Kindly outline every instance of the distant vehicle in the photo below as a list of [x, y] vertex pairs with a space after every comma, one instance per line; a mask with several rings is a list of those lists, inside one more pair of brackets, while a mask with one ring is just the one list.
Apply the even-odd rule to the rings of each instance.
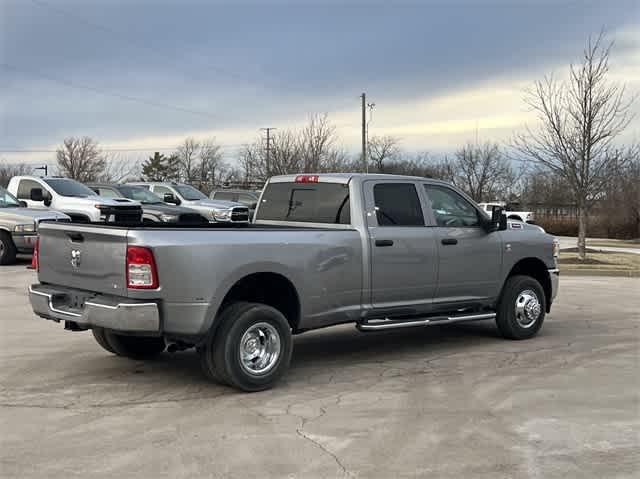
[[110, 198], [126, 198], [141, 202], [143, 213], [143, 222], [193, 223], [205, 223], [209, 220], [193, 209], [174, 205], [167, 204], [158, 196], [147, 189], [140, 186], [120, 184], [94, 183], [90, 183], [86, 185], [101, 197]]
[[0, 265], [14, 264], [17, 253], [31, 254], [35, 246], [39, 223], [43, 221], [61, 221], [70, 222], [70, 218], [62, 213], [50, 210], [40, 210], [27, 208], [25, 203], [18, 200], [5, 189], [0, 186]]
[[[250, 392], [269, 388], [287, 371], [294, 345], [292, 335], [332, 325], [354, 323], [360, 331], [378, 331], [494, 319], [501, 334], [510, 339], [529, 339], [538, 333], [558, 291], [557, 242], [533, 225], [507, 221], [499, 207], [487, 215], [461, 191], [441, 181], [417, 177], [353, 174], [305, 174], [272, 177], [265, 187], [252, 225], [214, 224], [172, 227], [157, 222], [146, 226], [42, 225], [39, 244], [38, 284], [30, 285], [29, 296], [34, 313], [48, 320], [64, 321], [67, 330], [91, 330], [96, 341], [111, 354], [138, 359], [149, 358], [164, 352], [195, 347], [206, 377]], [[69, 244], [73, 237], [84, 237], [84, 242]]]
[[167, 203], [184, 206], [197, 211], [207, 218], [209, 222], [249, 223], [249, 214], [249, 209], [241, 203], [219, 200], [212, 200], [195, 188], [189, 185], [185, 184], [165, 182], [136, 182], [128, 184], [146, 188], [162, 198]]
[[250, 218], [253, 218], [261, 192], [256, 192], [248, 190], [241, 190], [223, 189], [212, 192], [210, 198], [218, 200], [224, 200], [236, 202], [243, 204], [249, 208]]
[[529, 223], [533, 223], [534, 219], [534, 214], [530, 211], [519, 211], [512, 209], [515, 205], [504, 202], [490, 202], [486, 203], [480, 203], [478, 204], [482, 209], [490, 214], [494, 206], [495, 207], [500, 207], [504, 209], [504, 213], [509, 220], [513, 220], [518, 221]]
[[68, 215], [72, 222], [141, 222], [142, 210], [139, 202], [123, 198], [106, 198], [98, 196], [95, 192], [76, 180], [59, 177], [14, 176], [9, 183], [7, 190], [32, 208], [58, 210]]

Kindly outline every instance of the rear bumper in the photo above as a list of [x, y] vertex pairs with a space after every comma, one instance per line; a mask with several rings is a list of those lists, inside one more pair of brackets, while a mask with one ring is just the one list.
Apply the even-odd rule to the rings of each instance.
[[160, 324], [160, 317], [157, 303], [103, 295], [94, 295], [83, 300], [81, 307], [72, 307], [72, 299], [75, 293], [83, 293], [76, 290], [39, 284], [29, 286], [29, 297], [34, 313], [43, 318], [56, 321], [69, 321], [86, 328], [96, 327], [132, 333], [143, 333], [147, 335], [159, 335], [161, 331]]

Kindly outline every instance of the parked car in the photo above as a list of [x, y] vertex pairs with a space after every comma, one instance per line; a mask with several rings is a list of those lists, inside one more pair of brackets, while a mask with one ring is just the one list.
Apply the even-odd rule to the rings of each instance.
[[9, 182], [8, 191], [32, 208], [59, 210], [68, 215], [73, 222], [140, 222], [142, 217], [142, 210], [139, 202], [123, 198], [106, 198], [98, 196], [95, 192], [76, 180], [59, 177], [14, 176]]
[[167, 204], [158, 196], [147, 189], [139, 186], [120, 184], [92, 183], [86, 185], [100, 196], [108, 198], [128, 198], [140, 202], [142, 206], [143, 214], [143, 222], [193, 223], [200, 224], [208, 222], [208, 219], [193, 209]]
[[236, 223], [242, 223], [247, 224], [249, 221], [249, 209], [240, 203], [220, 200], [212, 200], [195, 188], [189, 185], [177, 183], [159, 182], [152, 182], [148, 183], [140, 182], [128, 184], [139, 186], [146, 188], [162, 198], [167, 203], [184, 206], [197, 211], [207, 218], [211, 222]]
[[5, 189], [0, 186], [0, 265], [14, 264], [17, 253], [31, 254], [35, 246], [39, 223], [43, 221], [71, 221], [68, 216], [62, 213], [50, 210], [46, 211], [27, 208], [25, 203], [18, 200]]
[[164, 351], [196, 347], [206, 376], [249, 392], [271, 387], [287, 370], [292, 352], [292, 334], [343, 323], [353, 323], [363, 332], [494, 319], [503, 337], [523, 340], [537, 335], [558, 291], [557, 246], [552, 237], [525, 223], [511, 229], [499, 206], [490, 217], [459, 189], [438, 180], [388, 175], [322, 174], [274, 177], [266, 185], [253, 223], [242, 230], [225, 225], [167, 227], [159, 222], [146, 227], [44, 224], [40, 231], [38, 275], [40, 283], [31, 285], [29, 295], [34, 312], [45, 319], [65, 321], [67, 330], [92, 329], [96, 341], [110, 353], [138, 359], [152, 357]]
[[212, 199], [232, 201], [243, 204], [249, 208], [250, 218], [253, 218], [259, 199], [260, 193], [256, 193], [248, 190], [238, 190], [224, 189], [212, 192], [210, 196]]
[[508, 204], [504, 202], [491, 202], [487, 203], [479, 203], [479, 206], [487, 212], [491, 212], [492, 208], [496, 207], [500, 207], [505, 210], [505, 214], [509, 220], [512, 220], [529, 223], [533, 223], [534, 219], [534, 214], [530, 211], [520, 211], [513, 209], [514, 204]]

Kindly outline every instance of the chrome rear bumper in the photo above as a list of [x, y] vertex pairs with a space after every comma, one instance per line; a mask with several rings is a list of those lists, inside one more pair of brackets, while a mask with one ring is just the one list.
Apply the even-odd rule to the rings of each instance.
[[102, 295], [94, 295], [83, 301], [81, 307], [73, 307], [71, 299], [74, 294], [87, 294], [81, 291], [39, 284], [29, 286], [29, 297], [34, 313], [43, 318], [56, 321], [70, 321], [87, 328], [98, 327], [126, 332], [139, 333], [154, 335], [160, 335], [160, 318], [157, 302], [139, 301], [118, 297]]

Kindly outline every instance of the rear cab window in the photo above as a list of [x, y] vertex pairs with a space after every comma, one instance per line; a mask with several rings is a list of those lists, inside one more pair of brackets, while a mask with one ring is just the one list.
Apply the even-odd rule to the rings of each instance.
[[342, 183], [314, 182], [277, 182], [269, 183], [264, 192], [256, 216], [256, 220], [333, 224], [351, 225], [351, 218], [349, 192], [349, 185]]
[[408, 183], [399, 183], [391, 182], [389, 183], [378, 183], [373, 188], [373, 193], [375, 204], [376, 217], [379, 226], [386, 227], [421, 226], [425, 226], [424, 217], [418, 193], [414, 184]]

